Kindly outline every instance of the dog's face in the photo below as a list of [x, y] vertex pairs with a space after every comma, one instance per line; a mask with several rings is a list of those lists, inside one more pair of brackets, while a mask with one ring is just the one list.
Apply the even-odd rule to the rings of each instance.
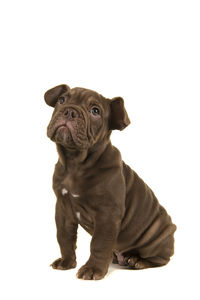
[[63, 146], [69, 150], [74, 149], [82, 150], [91, 148], [92, 146], [101, 141], [106, 137], [110, 135], [111, 130], [116, 129], [123, 130], [130, 122], [127, 113], [124, 107], [124, 103], [122, 98], [118, 97], [111, 99], [104, 98], [103, 96], [91, 90], [80, 88], [75, 88], [71, 89], [66, 85], [59, 85], [47, 91], [44, 97], [47, 104], [55, 108], [50, 122], [47, 129], [47, 136], [53, 141]]

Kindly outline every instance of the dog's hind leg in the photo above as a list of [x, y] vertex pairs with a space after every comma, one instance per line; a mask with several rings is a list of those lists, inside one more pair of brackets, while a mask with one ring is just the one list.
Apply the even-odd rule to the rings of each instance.
[[112, 254], [114, 254], [113, 263], [115, 264], [119, 264], [120, 266], [124, 266], [129, 267], [132, 269], [138, 270], [143, 269], [157, 267], [163, 266], [167, 264], [169, 262], [170, 258], [165, 258], [158, 256], [144, 258], [142, 257], [138, 254], [128, 253], [121, 253], [117, 251], [116, 251]]
[[143, 258], [139, 258], [141, 257], [136, 258], [135, 256], [131, 257], [130, 257], [127, 262], [130, 267], [130, 268], [137, 269], [144, 269], [149, 268], [158, 267], [166, 265], [169, 261], [171, 259], [165, 259], [161, 257], [156, 256], [158, 257]]
[[114, 254], [113, 261], [111, 261], [115, 264], [118, 264], [122, 266], [127, 266], [134, 267], [136, 263], [139, 259], [139, 256], [138, 255], [128, 254], [129, 253], [123, 254], [117, 251], [116, 251], [112, 254]]

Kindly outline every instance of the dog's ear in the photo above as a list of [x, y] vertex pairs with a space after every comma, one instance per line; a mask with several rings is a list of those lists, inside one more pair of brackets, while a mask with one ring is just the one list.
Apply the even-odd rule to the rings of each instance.
[[49, 105], [53, 107], [55, 107], [57, 101], [60, 95], [69, 90], [70, 90], [69, 86], [68, 86], [64, 84], [60, 85], [59, 85], [47, 91], [44, 96], [45, 102]]
[[119, 97], [114, 97], [116, 98], [111, 99], [110, 107], [111, 111], [110, 120], [110, 129], [113, 130], [115, 129], [122, 130], [130, 124], [130, 121], [128, 115], [124, 106], [124, 102], [123, 98]]

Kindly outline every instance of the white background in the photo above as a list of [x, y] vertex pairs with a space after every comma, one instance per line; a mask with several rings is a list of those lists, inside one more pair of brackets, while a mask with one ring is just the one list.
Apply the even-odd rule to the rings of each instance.
[[[1, 96], [1, 116], [0, 120], [1, 136], [1, 205], [0, 209], [1, 235], [1, 299], [66, 299], [70, 297], [74, 299], [106, 299], [110, 297], [126, 299], [179, 299], [183, 297], [195, 300], [200, 298], [199, 285], [199, 230], [200, 226], [199, 207], [200, 197], [199, 174], [200, 162], [199, 158], [200, 148], [199, 138], [200, 118], [199, 104], [200, 98], [200, 17], [199, 1], [161, 1], [108, 1], [59, 1], [21, 1], [9, 1], [1, 1], [0, 14], [1, 44], [0, 48]], [[78, 268], [68, 271], [58, 271], [50, 269], [49, 264], [60, 255], [56, 237], [54, 218], [55, 197], [51, 188], [51, 177], [57, 157], [55, 146], [46, 136], [46, 128], [52, 112], [51, 108], [45, 105], [43, 95], [46, 90], [60, 83], [65, 83], [72, 87], [79, 86], [96, 90], [107, 97], [123, 96], [132, 124], [122, 132], [113, 132], [112, 141], [121, 150], [123, 158], [147, 183], [154, 191], [161, 203], [167, 209], [178, 229], [175, 235], [176, 241], [175, 255], [166, 267], [139, 271], [125, 270], [111, 266], [108, 276], [103, 280], [94, 282], [78, 280], [75, 275], [78, 269], [88, 259], [90, 238], [83, 230], [79, 230], [77, 256]]]

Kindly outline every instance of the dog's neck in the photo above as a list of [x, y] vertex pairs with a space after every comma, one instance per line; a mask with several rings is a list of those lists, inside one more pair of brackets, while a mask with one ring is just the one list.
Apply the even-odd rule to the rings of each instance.
[[83, 168], [85, 169], [92, 168], [96, 163], [108, 147], [111, 147], [110, 135], [105, 138], [105, 139], [91, 147], [92, 148], [81, 150], [81, 151], [77, 149], [70, 150], [66, 148], [59, 144], [56, 144], [60, 162], [63, 166], [66, 169], [70, 171], [70, 169], [73, 170], [77, 168]]

